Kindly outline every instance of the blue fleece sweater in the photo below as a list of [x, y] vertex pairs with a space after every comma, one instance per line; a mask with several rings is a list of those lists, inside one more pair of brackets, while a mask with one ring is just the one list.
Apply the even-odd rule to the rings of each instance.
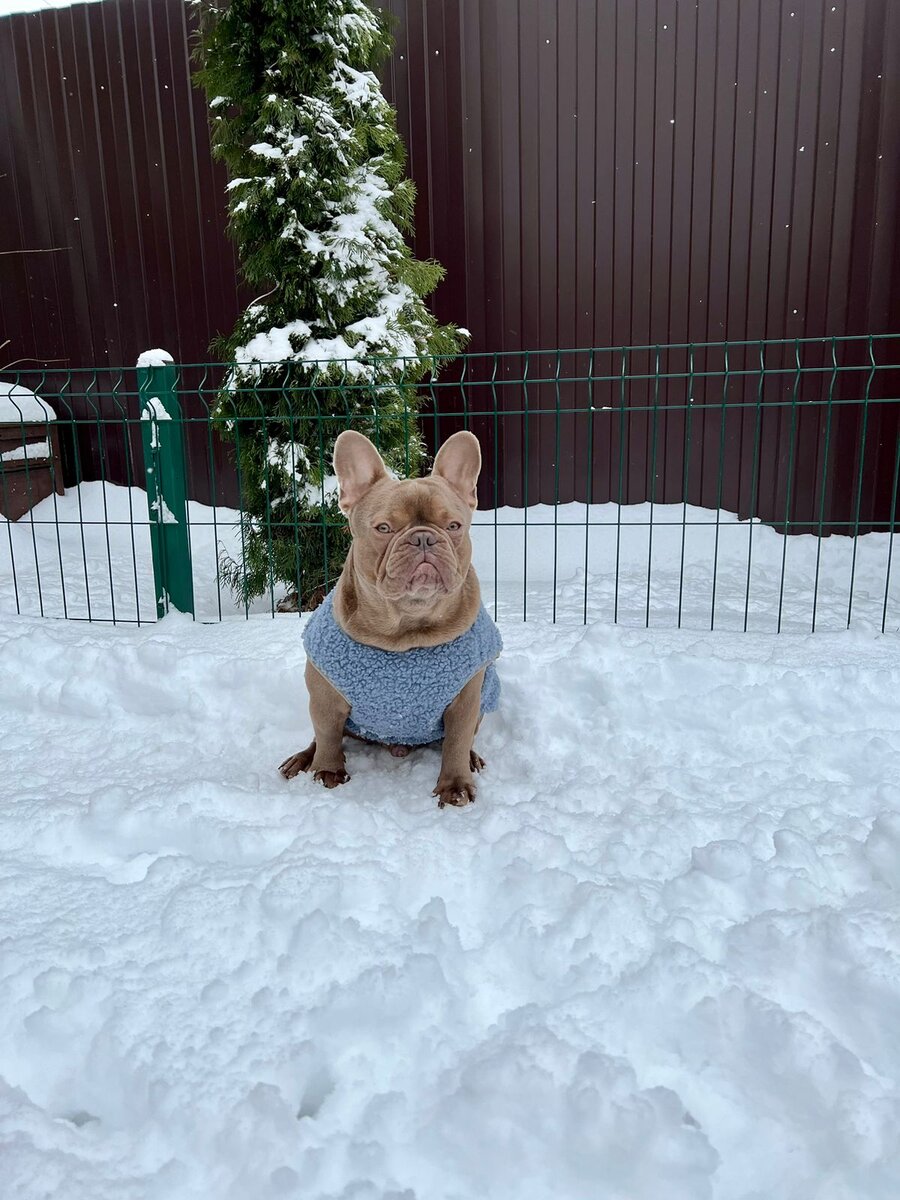
[[398, 652], [384, 650], [355, 641], [341, 628], [334, 614], [332, 591], [310, 617], [302, 635], [308, 659], [352, 706], [346, 729], [367, 739], [388, 744], [421, 745], [440, 740], [444, 736], [443, 711], [477, 672], [486, 666], [481, 697], [481, 714], [497, 709], [501, 687], [493, 661], [503, 648], [499, 631], [482, 604], [472, 628], [448, 643]]

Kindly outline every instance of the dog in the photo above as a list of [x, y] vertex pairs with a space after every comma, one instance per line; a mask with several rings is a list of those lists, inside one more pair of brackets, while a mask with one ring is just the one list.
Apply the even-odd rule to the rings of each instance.
[[396, 756], [405, 756], [413, 746], [442, 742], [441, 768], [434, 792], [440, 806], [464, 807], [476, 799], [475, 773], [486, 765], [472, 745], [483, 715], [499, 705], [499, 682], [494, 663], [502, 648], [500, 634], [481, 601], [480, 586], [472, 564], [471, 525], [482, 458], [477, 437], [458, 431], [441, 446], [428, 477], [398, 481], [391, 478], [376, 447], [363, 434], [347, 429], [336, 439], [333, 462], [339, 486], [339, 507], [349, 521], [352, 543], [337, 585], [311, 616], [302, 634], [307, 653], [306, 678], [314, 739], [305, 750], [288, 758], [279, 769], [287, 780], [305, 771], [329, 789], [349, 781], [343, 745], [345, 733], [371, 743], [387, 745]]

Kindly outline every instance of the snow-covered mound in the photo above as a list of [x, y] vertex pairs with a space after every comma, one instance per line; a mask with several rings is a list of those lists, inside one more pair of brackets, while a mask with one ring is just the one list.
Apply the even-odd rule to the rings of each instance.
[[277, 776], [275, 765], [308, 739], [298, 618], [201, 625], [177, 616], [149, 629], [126, 629], [14, 618], [0, 623], [3, 766], [0, 788], [0, 1135], [3, 1195], [20, 1200], [389, 1200], [894, 1200], [900, 1192], [900, 813], [899, 640], [856, 633], [780, 637], [504, 623], [503, 704], [477, 741], [489, 765], [473, 808], [439, 812], [430, 794], [439, 762], [433, 749], [403, 759], [352, 745], [349, 785], [334, 792]]
[[20, 384], [0, 380], [0, 423], [44, 423], [57, 420], [53, 408], [32, 391]]

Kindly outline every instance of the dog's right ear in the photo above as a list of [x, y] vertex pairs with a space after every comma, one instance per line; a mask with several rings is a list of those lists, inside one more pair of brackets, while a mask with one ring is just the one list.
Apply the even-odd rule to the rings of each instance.
[[388, 477], [385, 465], [377, 449], [368, 438], [354, 430], [345, 430], [336, 439], [333, 457], [334, 470], [339, 484], [339, 507], [346, 516], [350, 511], [377, 481]]

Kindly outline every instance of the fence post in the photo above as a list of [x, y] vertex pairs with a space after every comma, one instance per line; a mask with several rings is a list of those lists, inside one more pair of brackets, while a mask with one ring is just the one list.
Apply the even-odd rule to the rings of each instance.
[[184, 613], [194, 613], [194, 602], [190, 539], [187, 510], [183, 415], [177, 393], [175, 364], [165, 351], [155, 350], [141, 354], [137, 364], [142, 446], [145, 469], [157, 611], [158, 617], [162, 617], [172, 608]]

